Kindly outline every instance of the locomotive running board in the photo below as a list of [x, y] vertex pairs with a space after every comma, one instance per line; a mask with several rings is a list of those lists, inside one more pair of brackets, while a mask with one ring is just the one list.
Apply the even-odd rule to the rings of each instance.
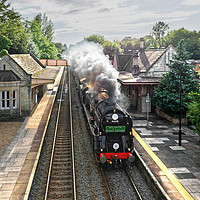
[[90, 115], [90, 114], [88, 110], [86, 108], [84, 104], [82, 102], [82, 104], [86, 117], [88, 123], [91, 133], [95, 136], [94, 130], [92, 126], [91, 125], [90, 121], [92, 121], [90, 120], [94, 118]]

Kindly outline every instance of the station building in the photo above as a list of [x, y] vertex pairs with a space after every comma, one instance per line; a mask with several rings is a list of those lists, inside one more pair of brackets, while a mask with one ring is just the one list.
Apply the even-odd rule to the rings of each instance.
[[22, 116], [26, 116], [30, 114], [43, 96], [47, 90], [47, 84], [53, 83], [57, 73], [58, 73], [59, 68], [57, 67], [49, 69], [48, 67], [43, 66], [41, 62], [32, 54], [18, 54], [10, 55], [8, 54], [0, 58], [0, 119], [5, 118], [15, 117]]
[[113, 65], [120, 73], [118, 81], [121, 83], [122, 89], [126, 95], [130, 98], [131, 105], [141, 112], [147, 112], [147, 99], [148, 101], [148, 110], [150, 113], [152, 109], [151, 106], [151, 98], [153, 94], [154, 87], [158, 85], [163, 74], [169, 71], [169, 67], [167, 65], [172, 58], [176, 52], [173, 46], [170, 45], [168, 48], [164, 49], [165, 48], [159, 49], [152, 49], [146, 50], [144, 47], [144, 41], [142, 37], [140, 40], [140, 48], [134, 51], [130, 54], [120, 54], [116, 53], [114, 57]]

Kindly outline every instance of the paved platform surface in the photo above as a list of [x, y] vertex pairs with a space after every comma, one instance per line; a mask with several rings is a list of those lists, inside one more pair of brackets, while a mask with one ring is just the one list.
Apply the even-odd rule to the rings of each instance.
[[50, 84], [50, 89], [47, 93], [41, 100], [32, 116], [26, 118], [22, 125], [11, 142], [3, 156], [0, 161], [0, 200], [24, 200], [28, 199], [28, 197], [36, 168], [40, 153], [44, 137], [45, 131], [47, 127], [47, 123], [49, 119], [53, 104], [58, 87], [64, 68], [62, 67], [56, 77], [54, 84]]
[[147, 125], [146, 115], [133, 110], [129, 110], [133, 120], [133, 125], [135, 130], [136, 142], [136, 149], [152, 172], [171, 200], [172, 199], [191, 199], [200, 200], [200, 143], [199, 141], [200, 137], [186, 126], [182, 126], [182, 144], [183, 145], [179, 146], [178, 141], [178, 133], [179, 127], [158, 116], [155, 114], [151, 114], [149, 119], [148, 126]]

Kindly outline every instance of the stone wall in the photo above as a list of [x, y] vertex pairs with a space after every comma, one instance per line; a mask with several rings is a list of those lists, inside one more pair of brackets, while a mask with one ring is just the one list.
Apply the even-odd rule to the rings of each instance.
[[[166, 119], [172, 123], [172, 124], [177, 125], [179, 124], [179, 118], [174, 118], [171, 116], [170, 116], [162, 111], [161, 109], [157, 107], [156, 110], [155, 110], [158, 115]], [[188, 119], [186, 118], [181, 118], [181, 124], [184, 125], [188, 125]]]

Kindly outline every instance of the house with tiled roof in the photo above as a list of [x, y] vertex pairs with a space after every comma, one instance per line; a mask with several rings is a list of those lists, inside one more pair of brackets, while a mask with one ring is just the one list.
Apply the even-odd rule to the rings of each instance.
[[148, 109], [151, 111], [151, 98], [153, 94], [153, 90], [158, 84], [163, 74], [169, 71], [167, 64], [173, 57], [176, 52], [173, 46], [170, 45], [168, 48], [164, 49], [165, 48], [159, 49], [152, 49], [146, 50], [144, 47], [144, 41], [141, 37], [140, 42], [140, 49], [136, 50], [131, 54], [120, 54], [116, 53], [114, 57], [113, 66], [120, 72], [119, 79], [118, 79], [121, 84], [124, 91], [130, 98], [131, 104], [135, 107], [142, 112], [147, 112], [147, 106], [146, 101], [148, 95], [150, 100]]
[[47, 89], [47, 84], [54, 82], [55, 77], [58, 72], [58, 67], [53, 70], [43, 66], [40, 62], [34, 55], [30, 54], [18, 54], [10, 55], [8, 54], [0, 58], [0, 118], [7, 118], [12, 117], [25, 116], [31, 113], [31, 112], [45, 93]]

